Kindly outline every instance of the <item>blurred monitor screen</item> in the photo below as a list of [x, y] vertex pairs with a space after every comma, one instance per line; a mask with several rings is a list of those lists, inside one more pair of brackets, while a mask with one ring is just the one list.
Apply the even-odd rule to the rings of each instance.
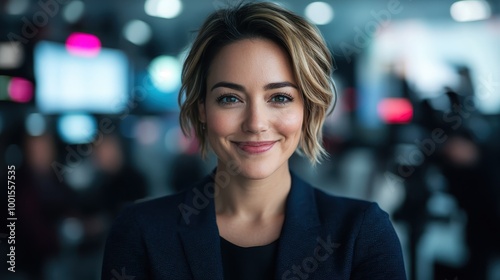
[[75, 55], [68, 52], [64, 44], [43, 41], [37, 44], [34, 53], [34, 66], [36, 82], [36, 103], [40, 111], [46, 113], [82, 112], [103, 113], [118, 113], [124, 109], [128, 100], [128, 92], [130, 80], [129, 64], [126, 55], [118, 50], [102, 48], [97, 55], [92, 57]]

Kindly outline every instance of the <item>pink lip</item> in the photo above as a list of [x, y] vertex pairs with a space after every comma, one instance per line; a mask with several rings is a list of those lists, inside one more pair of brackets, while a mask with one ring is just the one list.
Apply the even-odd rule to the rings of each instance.
[[234, 142], [238, 147], [240, 149], [250, 154], [258, 154], [263, 153], [271, 149], [277, 141], [262, 141], [260, 142]]

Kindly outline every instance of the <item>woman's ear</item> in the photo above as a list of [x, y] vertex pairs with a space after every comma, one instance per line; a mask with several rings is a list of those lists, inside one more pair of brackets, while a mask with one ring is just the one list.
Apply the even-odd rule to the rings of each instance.
[[206, 123], [206, 115], [205, 100], [199, 100], [198, 103], [199, 121], [202, 123]]

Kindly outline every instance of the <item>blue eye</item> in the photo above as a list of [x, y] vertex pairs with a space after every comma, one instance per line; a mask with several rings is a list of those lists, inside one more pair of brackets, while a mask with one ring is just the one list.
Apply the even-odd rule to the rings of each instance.
[[230, 95], [223, 95], [219, 97], [215, 100], [220, 104], [231, 104], [239, 102], [239, 99], [237, 97]]
[[284, 104], [293, 101], [293, 99], [290, 95], [281, 93], [276, 95], [271, 98], [271, 102], [280, 104]]

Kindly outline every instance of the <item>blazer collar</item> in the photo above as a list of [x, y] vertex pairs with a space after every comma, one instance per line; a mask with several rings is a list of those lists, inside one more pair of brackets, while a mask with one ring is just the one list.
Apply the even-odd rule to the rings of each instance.
[[[179, 220], [179, 230], [181, 241], [194, 279], [223, 279], [220, 245], [220, 237], [216, 221], [213, 193], [214, 180], [213, 182], [214, 171], [186, 193], [184, 203], [178, 206], [182, 214]], [[287, 198], [285, 217], [279, 240], [276, 276], [280, 279], [283, 274], [295, 264], [301, 264], [303, 260], [312, 254], [316, 246], [320, 223], [313, 189], [309, 185], [292, 173], [292, 186]]]
[[318, 215], [314, 193], [314, 189], [301, 179], [291, 172], [292, 178], [292, 184], [290, 192], [287, 199], [285, 216], [285, 220], [281, 231], [278, 249], [278, 253], [276, 273], [276, 279], [282, 279], [284, 274], [288, 271], [292, 270], [292, 266], [297, 265], [301, 265], [306, 258], [313, 256], [314, 250], [318, 244], [317, 239], [320, 233], [320, 220]]
[[215, 170], [198, 183], [190, 190], [186, 192], [184, 203], [178, 206], [182, 214], [179, 220], [179, 233], [188, 263], [191, 269], [193, 275], [193, 279], [223, 279], [223, 272], [220, 247], [220, 238], [216, 220], [213, 193], [214, 182], [213, 178]]

